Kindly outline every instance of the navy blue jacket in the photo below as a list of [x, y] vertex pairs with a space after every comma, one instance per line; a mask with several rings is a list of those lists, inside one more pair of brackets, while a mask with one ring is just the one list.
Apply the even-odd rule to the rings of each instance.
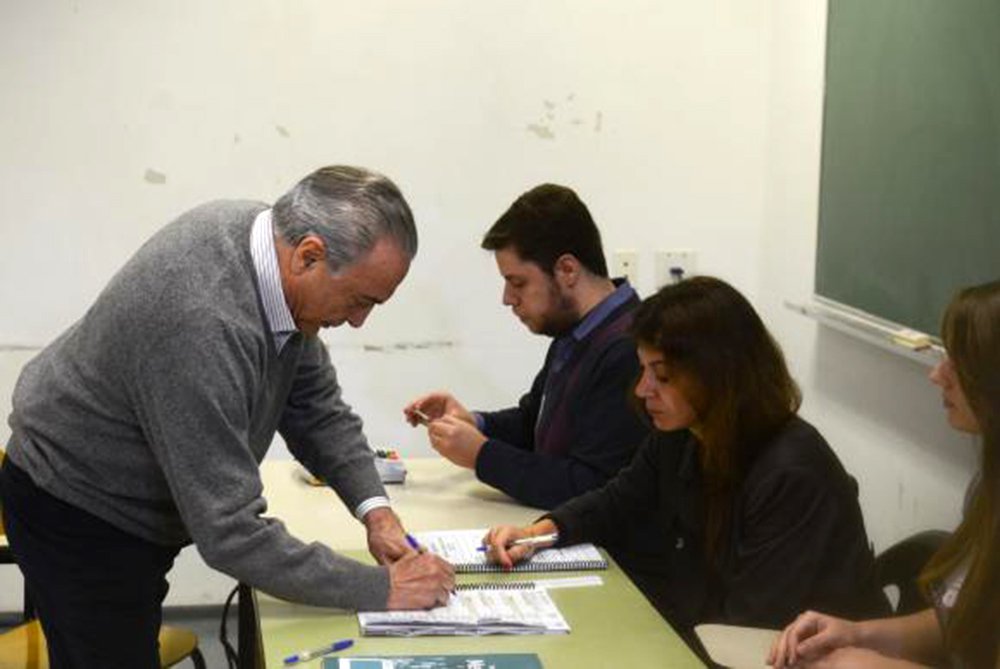
[[549, 509], [584, 492], [601, 486], [629, 462], [650, 428], [629, 401], [639, 370], [635, 346], [627, 332], [639, 300], [634, 297], [614, 311], [581, 341], [577, 343], [570, 358], [560, 370], [558, 379], [550, 380], [542, 423], [538, 425], [543, 393], [550, 371], [555, 343], [549, 347], [544, 366], [516, 407], [494, 412], [482, 412], [487, 440], [477, 458], [475, 469], [478, 478], [521, 502], [538, 508]]

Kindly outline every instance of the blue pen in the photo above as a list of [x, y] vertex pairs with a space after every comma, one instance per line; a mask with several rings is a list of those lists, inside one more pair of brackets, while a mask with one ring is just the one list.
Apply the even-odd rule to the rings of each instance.
[[352, 646], [354, 642], [349, 638], [344, 640], [336, 641], [327, 646], [310, 650], [303, 650], [284, 659], [284, 665], [292, 665], [310, 660], [314, 658], [344, 650]]
[[[421, 553], [425, 553], [425, 550], [414, 537], [410, 534], [406, 532], [405, 536], [408, 543], [413, 549]], [[455, 590], [453, 587], [449, 592], [453, 595], [457, 592]]]

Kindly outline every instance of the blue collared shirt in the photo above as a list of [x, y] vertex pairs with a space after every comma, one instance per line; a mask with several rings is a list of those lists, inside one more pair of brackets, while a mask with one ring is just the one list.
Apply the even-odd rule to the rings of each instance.
[[[550, 377], [561, 369], [571, 357], [576, 345], [585, 338], [596, 328], [608, 318], [621, 306], [637, 294], [626, 279], [615, 279], [616, 287], [614, 291], [586, 314], [570, 333], [558, 337], [553, 345], [554, 349], [552, 361], [549, 370]], [[472, 413], [478, 429], [483, 432], [485, 426], [485, 419], [478, 411]], [[543, 392], [542, 407], [539, 413], [539, 421], [544, 411], [544, 396]]]
[[571, 356], [576, 344], [584, 339], [619, 307], [631, 299], [636, 293], [626, 279], [621, 279], [612, 293], [587, 313], [583, 319], [576, 325], [570, 333], [560, 336], [555, 340], [551, 372], [558, 372]]

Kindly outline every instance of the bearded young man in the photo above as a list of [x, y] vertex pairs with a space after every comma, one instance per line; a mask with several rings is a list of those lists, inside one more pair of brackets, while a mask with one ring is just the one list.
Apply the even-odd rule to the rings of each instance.
[[517, 406], [498, 411], [472, 412], [448, 392], [429, 393], [413, 401], [403, 410], [411, 424], [427, 423], [429, 439], [436, 451], [456, 465], [473, 469], [480, 480], [529, 505], [547, 509], [601, 485], [626, 465], [649, 429], [627, 401], [639, 369], [635, 346], [627, 334], [639, 298], [626, 280], [609, 278], [599, 232], [584, 202], [568, 187], [544, 183], [521, 195], [485, 234], [481, 247], [492, 252], [504, 282], [503, 301], [532, 333], [553, 338], [541, 370]]

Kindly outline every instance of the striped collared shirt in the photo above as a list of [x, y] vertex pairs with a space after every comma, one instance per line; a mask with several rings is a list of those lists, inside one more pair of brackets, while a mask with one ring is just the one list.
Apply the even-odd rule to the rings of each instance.
[[[272, 224], [271, 210], [267, 209], [258, 214], [252, 227], [250, 243], [251, 254], [260, 289], [261, 299], [276, 349], [279, 354], [290, 337], [298, 331], [291, 313], [287, 305], [282, 287]], [[391, 507], [388, 498], [384, 496], [377, 496], [362, 501], [354, 511], [355, 516], [360, 520], [371, 510], [382, 507]]]
[[281, 281], [271, 217], [271, 209], [263, 210], [256, 218], [251, 233], [251, 253], [258, 280], [264, 310], [269, 324], [276, 349], [279, 353], [287, 341], [297, 330], [293, 317], [286, 303]]

